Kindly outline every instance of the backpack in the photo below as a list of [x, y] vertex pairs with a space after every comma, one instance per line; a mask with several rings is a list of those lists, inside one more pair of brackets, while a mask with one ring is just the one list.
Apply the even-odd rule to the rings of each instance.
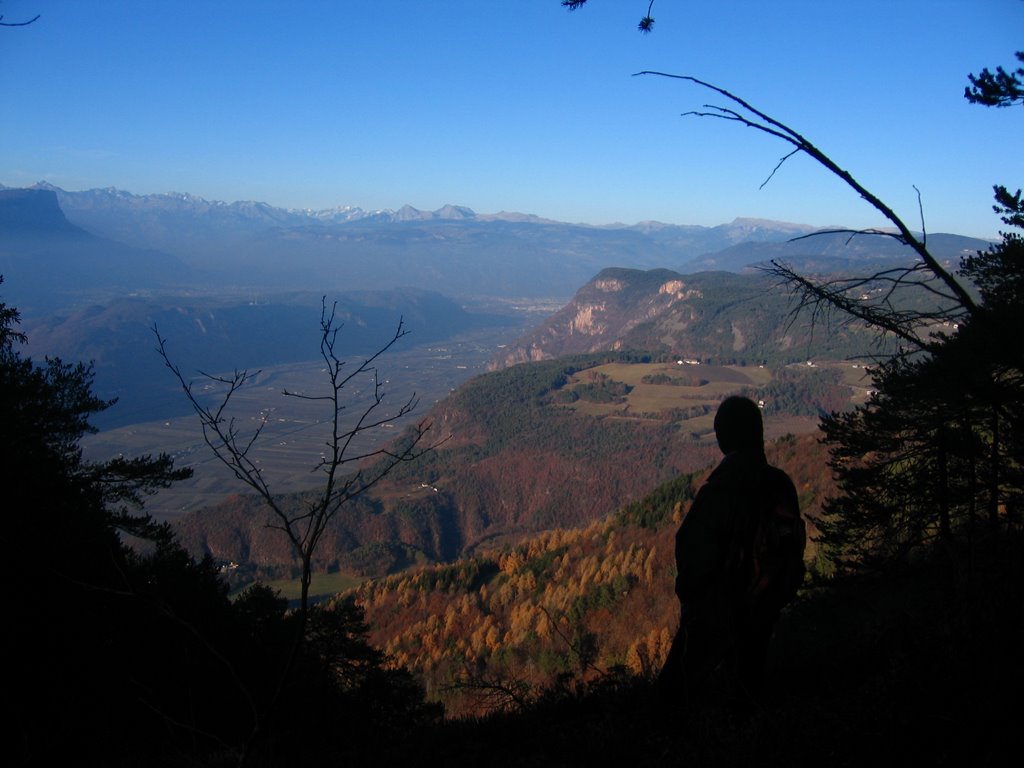
[[765, 467], [758, 475], [756, 481], [737, 494], [730, 550], [725, 564], [726, 578], [735, 605], [752, 621], [773, 621], [780, 610], [794, 598], [804, 578], [805, 570], [803, 555], [806, 542], [806, 528], [800, 513], [795, 489], [785, 472], [772, 467]]

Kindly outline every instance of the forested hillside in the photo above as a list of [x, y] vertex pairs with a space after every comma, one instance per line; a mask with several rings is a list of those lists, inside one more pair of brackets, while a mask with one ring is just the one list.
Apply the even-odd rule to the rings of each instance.
[[[615, 513], [583, 527], [555, 529], [503, 547], [483, 548], [475, 556], [366, 583], [354, 592], [357, 601], [366, 611], [371, 641], [396, 661], [421, 676], [429, 695], [444, 703], [449, 714], [477, 714], [533, 700], [566, 675], [590, 681], [619, 666], [631, 674], [649, 678], [660, 670], [678, 623], [678, 605], [674, 592], [674, 535], [687, 504], [707, 472], [680, 475]], [[812, 523], [833, 487], [815, 436], [787, 437], [768, 447], [769, 461], [786, 469], [797, 482], [803, 512]], [[813, 541], [805, 556], [815, 573], [828, 571]]]
[[[851, 404], [855, 390], [845, 378], [853, 369], [821, 369], [802, 366], [775, 372], [764, 368], [680, 367], [676, 361], [654, 362], [648, 354], [623, 352], [525, 364], [477, 377], [464, 385], [430, 411], [433, 432], [445, 442], [415, 462], [399, 466], [369, 494], [350, 505], [327, 530], [315, 568], [379, 575], [419, 562], [448, 561], [495, 541], [510, 541], [535, 531], [588, 525], [641, 498], [663, 482], [711, 465], [718, 455], [710, 424], [716, 404], [727, 393], [741, 392], [765, 401], [770, 435], [813, 431], [818, 413]], [[255, 499], [234, 495], [215, 507], [188, 514], [176, 524], [183, 541], [192, 552], [242, 564], [232, 575], [238, 582], [256, 575], [285, 577], [295, 565], [285, 540], [266, 527], [267, 513]]]

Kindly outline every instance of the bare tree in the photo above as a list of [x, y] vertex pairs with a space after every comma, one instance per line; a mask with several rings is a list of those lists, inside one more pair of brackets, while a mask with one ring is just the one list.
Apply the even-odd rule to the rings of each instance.
[[[283, 390], [282, 396], [324, 403], [330, 429], [324, 453], [313, 470], [322, 475], [322, 485], [294, 511], [269, 485], [253, 454], [266, 423], [265, 417], [252, 431], [243, 431], [229, 411], [233, 396], [254, 379], [260, 371], [236, 370], [229, 377], [200, 373], [202, 380], [225, 388], [217, 403], [205, 405], [196, 393], [195, 383], [186, 378], [167, 352], [167, 341], [154, 326], [160, 356], [179, 383], [200, 422], [205, 443], [216, 458], [261, 498], [272, 514], [268, 526], [284, 533], [301, 565], [300, 611], [303, 623], [309, 611], [309, 592], [314, 554], [328, 526], [344, 506], [373, 487], [401, 463], [412, 461], [434, 446], [422, 445], [431, 424], [423, 419], [395, 443], [366, 449], [363, 439], [369, 431], [413, 413], [419, 401], [415, 393], [392, 408], [387, 405], [383, 383], [375, 362], [408, 332], [401, 319], [390, 339], [352, 367], [340, 357], [336, 341], [343, 326], [338, 320], [336, 302], [330, 306], [323, 299], [320, 326], [320, 356], [326, 364], [327, 388], [322, 394], [309, 394]], [[358, 404], [350, 414], [349, 406], [356, 403], [345, 390], [357, 376], [370, 375], [374, 384], [368, 402]]]
[[[784, 262], [773, 262], [768, 272], [793, 289], [797, 298], [794, 316], [809, 310], [812, 320], [836, 317], [860, 320], [898, 338], [910, 352], [929, 349], [933, 342], [930, 331], [938, 323], [969, 319], [978, 308], [970, 292], [929, 250], [919, 198], [922, 232], [920, 237], [885, 203], [798, 131], [773, 118], [733, 93], [692, 76], [642, 70], [636, 75], [654, 75], [691, 82], [724, 98], [727, 105], [705, 104], [702, 109], [685, 112], [684, 116], [711, 117], [737, 123], [771, 136], [792, 146], [792, 150], [782, 157], [763, 183], [762, 188], [790, 157], [802, 152], [840, 179], [893, 224], [895, 231], [873, 229], [820, 231], [807, 236], [843, 233], [852, 237], [871, 236], [892, 238], [907, 246], [915, 255], [914, 262], [906, 267], [889, 268], [866, 276], [821, 280], [802, 274]], [[970, 76], [972, 87], [967, 90], [967, 99], [979, 103], [1007, 106], [1021, 103], [1021, 84], [1024, 68], [1009, 73], [998, 67], [995, 75], [984, 69], [978, 77]], [[928, 294], [935, 305], [924, 309], [910, 309], [900, 299], [905, 288]], [[653, 29], [653, 0], [648, 0], [648, 7], [638, 26], [645, 34]], [[583, 8], [589, 0], [562, 0], [561, 4], [571, 12]], [[1024, 53], [1018, 53], [1018, 59], [1024, 62]]]
[[442, 691], [463, 693], [473, 700], [477, 709], [487, 714], [495, 712], [514, 712], [525, 713], [537, 700], [539, 691], [537, 687], [523, 680], [513, 677], [499, 676], [493, 677], [478, 673], [466, 664], [464, 672], [460, 678], [442, 687]]
[[[932, 341], [926, 331], [937, 323], [964, 320], [976, 312], [976, 304], [967, 288], [929, 252], [922, 213], [920, 237], [885, 203], [802, 134], [756, 108], [743, 99], [724, 89], [691, 76], [643, 70], [636, 75], [654, 75], [687, 81], [718, 94], [728, 101], [728, 106], [705, 104], [701, 109], [687, 112], [683, 116], [710, 117], [737, 123], [774, 137], [792, 146], [792, 150], [782, 157], [762, 184], [766, 184], [790, 157], [802, 152], [840, 179], [893, 225], [896, 231], [874, 229], [821, 231], [804, 236], [843, 233], [851, 237], [875, 236], [892, 238], [908, 247], [916, 257], [911, 265], [885, 269], [866, 276], [820, 280], [801, 274], [784, 262], [773, 261], [768, 272], [793, 288], [797, 296], [796, 313], [808, 310], [814, 319], [834, 312], [863, 321], [897, 337], [913, 351], [928, 349]], [[904, 289], [927, 292], [934, 301], [934, 309], [912, 309], [897, 306], [893, 299]], [[865, 288], [879, 288], [869, 292]]]
[[[379, 358], [408, 333], [401, 318], [392, 336], [372, 353], [351, 365], [339, 356], [338, 335], [344, 325], [338, 320], [336, 302], [329, 307], [325, 297], [322, 302], [320, 325], [320, 355], [326, 366], [327, 386], [321, 395], [282, 390], [282, 396], [323, 403], [328, 413], [329, 434], [322, 457], [312, 470], [322, 475], [322, 485], [295, 509], [270, 487], [254, 454], [267, 421], [265, 417], [252, 431], [243, 431], [234, 417], [229, 414], [234, 396], [261, 372], [237, 369], [229, 376], [216, 376], [199, 371], [202, 383], [219, 385], [222, 393], [212, 405], [205, 405], [196, 392], [196, 383], [186, 378], [167, 352], [167, 342], [155, 325], [152, 329], [157, 340], [157, 351], [180, 385], [201, 426], [204, 442], [216, 458], [261, 498], [271, 513], [270, 527], [284, 533], [301, 565], [301, 596], [295, 635], [268, 705], [256, 713], [253, 728], [240, 755], [239, 764], [244, 764], [282, 697], [293, 666], [310, 628], [309, 592], [314, 554], [327, 528], [344, 506], [372, 488], [401, 463], [412, 461], [435, 446], [422, 445], [432, 424], [422, 419], [394, 443], [379, 447], [365, 447], [367, 432], [411, 414], [419, 404], [416, 394], [390, 407], [376, 363]], [[368, 401], [360, 403], [345, 390], [358, 376], [370, 375], [373, 385]]]
[[0, 13], [0, 27], [22, 27], [30, 25], [40, 18], [41, 14], [37, 14], [33, 17], [25, 21], [15, 22], [10, 22], [4, 21], [4, 16]]

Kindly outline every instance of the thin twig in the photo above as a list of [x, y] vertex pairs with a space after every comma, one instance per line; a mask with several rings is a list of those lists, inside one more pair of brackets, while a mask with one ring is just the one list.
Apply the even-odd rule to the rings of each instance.
[[976, 304], [965, 288], [947, 271], [943, 268], [929, 251], [924, 241], [917, 239], [906, 225], [894, 211], [800, 133], [763, 112], [729, 91], [694, 77], [647, 70], [635, 75], [652, 75], [688, 81], [719, 94], [741, 108], [744, 112], [735, 109], [713, 105], [704, 105], [705, 111], [692, 111], [683, 114], [704, 117], [710, 117], [737, 122], [790, 144], [795, 148], [786, 158], [798, 151], [803, 151], [845, 183], [896, 227], [905, 243], [911, 247], [932, 273], [947, 286], [959, 305], [968, 313], [976, 311]]

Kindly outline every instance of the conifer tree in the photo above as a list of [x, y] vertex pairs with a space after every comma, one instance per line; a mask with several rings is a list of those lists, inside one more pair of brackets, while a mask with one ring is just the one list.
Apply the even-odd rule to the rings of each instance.
[[[834, 414], [823, 420], [824, 440], [831, 445], [832, 464], [843, 495], [829, 503], [821, 528], [832, 555], [845, 563], [876, 563], [910, 551], [936, 538], [975, 540], [982, 522], [992, 529], [1019, 524], [1024, 480], [1024, 353], [1018, 334], [1024, 323], [1024, 217], [1021, 194], [996, 185], [994, 209], [1011, 231], [1003, 232], [1000, 243], [963, 260], [959, 274], [973, 285], [979, 299], [952, 329], [933, 330], [926, 345], [913, 357], [886, 360], [874, 373], [875, 394], [867, 404], [850, 413]], [[1021, 104], [1019, 71], [1011, 75], [998, 68], [995, 76], [984, 69], [964, 94], [970, 102], [992, 106]]]
[[[5, 532], [9, 545], [3, 562], [9, 585], [3, 655], [19, 669], [6, 680], [6, 699], [17, 707], [9, 713], [10, 752], [15, 764], [65, 763], [72, 751], [78, 761], [118, 762], [188, 747], [201, 750], [231, 737], [246, 716], [245, 697], [212, 637], [229, 622], [226, 591], [210, 561], [195, 562], [175, 542], [169, 528], [140, 513], [138, 505], [147, 494], [189, 474], [175, 469], [168, 455], [94, 463], [83, 458], [80, 438], [94, 431], [89, 418], [113, 404], [94, 396], [92, 366], [50, 358], [40, 365], [20, 353], [26, 337], [18, 328], [18, 312], [0, 301], [0, 482], [4, 488]], [[234, 712], [226, 717], [205, 704], [216, 687]], [[128, 547], [121, 537], [127, 532], [145, 541], [145, 555]]]

